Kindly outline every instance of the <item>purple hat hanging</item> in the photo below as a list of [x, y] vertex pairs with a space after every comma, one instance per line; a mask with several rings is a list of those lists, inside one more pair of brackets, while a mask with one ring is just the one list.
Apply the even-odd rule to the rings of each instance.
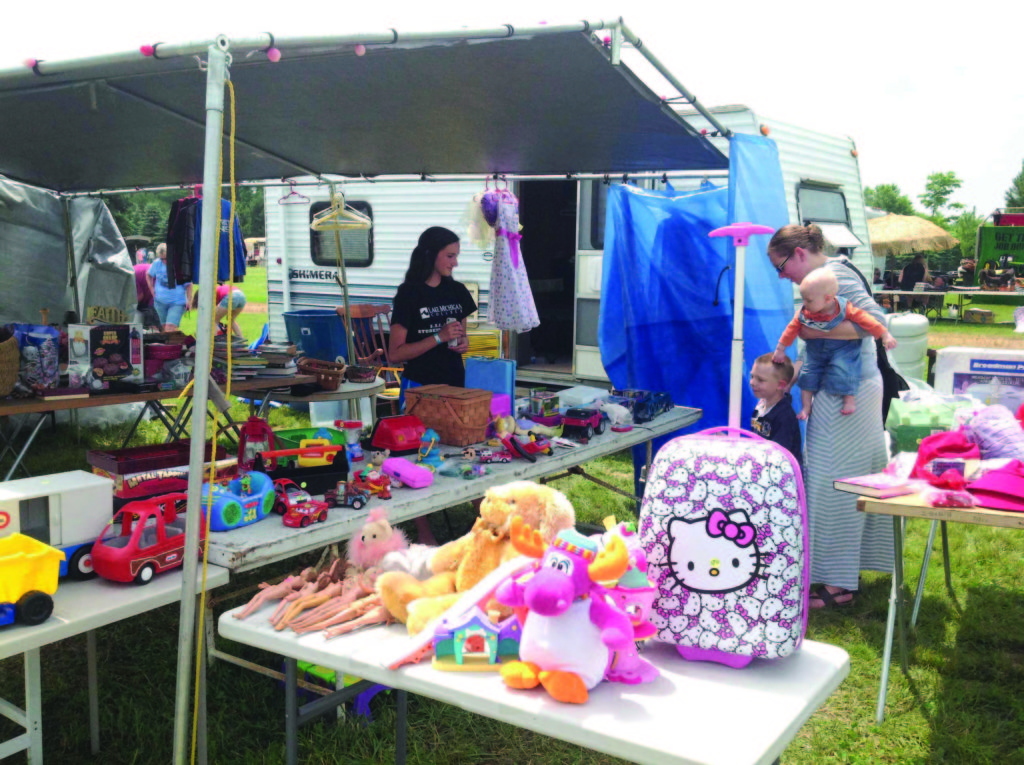
[[497, 223], [498, 209], [498, 203], [501, 197], [501, 192], [497, 189], [488, 189], [481, 198], [480, 202], [483, 215], [488, 224], [493, 227]]

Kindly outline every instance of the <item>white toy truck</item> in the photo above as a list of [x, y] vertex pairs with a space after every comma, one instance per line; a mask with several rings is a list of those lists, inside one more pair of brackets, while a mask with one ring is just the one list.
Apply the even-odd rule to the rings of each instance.
[[110, 479], [79, 470], [0, 483], [0, 539], [19, 532], [64, 552], [67, 559], [60, 564], [60, 575], [78, 579], [87, 579], [94, 576], [91, 558], [91, 546], [113, 516], [113, 483]]

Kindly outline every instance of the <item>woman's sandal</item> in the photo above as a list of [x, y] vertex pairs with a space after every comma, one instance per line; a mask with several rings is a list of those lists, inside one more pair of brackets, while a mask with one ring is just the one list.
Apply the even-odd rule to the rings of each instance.
[[820, 585], [813, 589], [809, 602], [809, 607], [813, 609], [830, 608], [851, 604], [853, 600], [854, 592], [844, 588], [835, 587], [827, 585]]

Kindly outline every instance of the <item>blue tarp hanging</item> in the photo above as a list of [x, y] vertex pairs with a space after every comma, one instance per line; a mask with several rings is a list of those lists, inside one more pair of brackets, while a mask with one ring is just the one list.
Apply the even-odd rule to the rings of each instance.
[[[702, 408], [705, 414], [694, 430], [727, 424], [734, 284], [734, 267], [734, 249], [730, 241], [708, 238], [709, 231], [736, 221], [750, 221], [777, 228], [789, 222], [777, 149], [773, 141], [757, 136], [733, 135], [730, 145], [730, 181], [728, 187], [689, 193], [641, 190], [630, 186], [613, 186], [608, 194], [601, 304], [598, 336], [604, 367], [615, 387], [668, 391], [676, 404]], [[793, 310], [791, 283], [779, 279], [765, 254], [768, 237], [753, 237], [746, 257], [744, 381], [754, 358], [773, 349]], [[755, 402], [748, 388], [743, 394], [743, 420], [747, 420]]]

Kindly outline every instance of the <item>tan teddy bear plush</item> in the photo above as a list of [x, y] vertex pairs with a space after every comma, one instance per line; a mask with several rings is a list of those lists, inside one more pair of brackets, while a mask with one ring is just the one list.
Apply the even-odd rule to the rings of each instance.
[[511, 517], [518, 515], [532, 528], [538, 530], [549, 545], [560, 531], [575, 526], [574, 509], [565, 495], [555, 489], [528, 481], [519, 481], [488, 489], [480, 505], [480, 516], [467, 534], [438, 548], [429, 562], [435, 575], [423, 582], [404, 572], [383, 573], [377, 580], [376, 587], [387, 610], [398, 620], [406, 624], [410, 634], [416, 634], [458, 600], [459, 594], [470, 589], [501, 564], [517, 555], [509, 539]]

